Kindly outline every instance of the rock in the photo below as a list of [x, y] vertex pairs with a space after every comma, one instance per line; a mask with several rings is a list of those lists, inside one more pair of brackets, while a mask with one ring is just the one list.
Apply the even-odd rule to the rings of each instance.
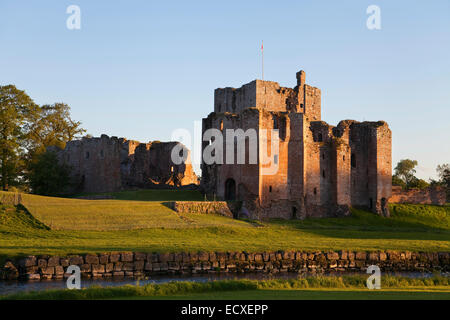
[[206, 252], [200, 252], [199, 251], [198, 256], [199, 261], [208, 261], [209, 259], [209, 254]]
[[60, 265], [60, 258], [57, 256], [53, 256], [48, 259], [48, 264], [46, 264], [50, 267], [54, 267]]
[[94, 264], [92, 265], [91, 266], [93, 275], [95, 273], [104, 273], [105, 271], [105, 265], [98, 264]]
[[132, 262], [133, 260], [133, 253], [131, 252], [124, 252], [122, 253], [121, 254], [121, 262]]
[[72, 265], [80, 265], [84, 263], [84, 261], [83, 257], [79, 256], [70, 256], [69, 259], [69, 264]]
[[105, 266], [105, 271], [106, 273], [110, 273], [110, 272], [114, 271], [114, 263], [107, 263]]
[[366, 252], [356, 252], [355, 258], [357, 259], [355, 260], [366, 260], [367, 255]]
[[37, 266], [37, 260], [36, 256], [29, 256], [24, 258], [19, 261], [19, 266], [22, 267], [28, 267]]
[[43, 268], [47, 267], [47, 260], [45, 259], [38, 259], [37, 265], [39, 266], [37, 267]]
[[67, 258], [60, 258], [60, 265], [64, 267], [68, 267], [70, 264], [69, 259]]
[[27, 280], [34, 281], [39, 281], [41, 279], [41, 275], [39, 273], [35, 273], [33, 274], [27, 274], [26, 276]]
[[115, 263], [120, 261], [120, 254], [118, 253], [111, 253], [109, 257], [109, 261], [112, 263]]
[[133, 270], [136, 271], [143, 271], [144, 267], [145, 261], [141, 260], [134, 262], [134, 266]]
[[55, 272], [55, 267], [43, 267], [45, 268], [40, 267], [40, 273], [43, 275], [53, 275]]
[[61, 275], [61, 277], [64, 273], [64, 268], [61, 266], [55, 266], [55, 275]]
[[91, 264], [91, 265], [95, 264], [99, 264], [99, 257], [96, 255], [90, 254], [85, 256], [85, 261], [87, 264]]
[[330, 260], [338, 260], [339, 258], [339, 254], [335, 252], [331, 252], [327, 253], [327, 259]]
[[105, 265], [109, 263], [109, 255], [105, 254], [101, 254], [99, 257], [99, 263]]
[[146, 259], [146, 254], [144, 253], [138, 252], [134, 254], [134, 260], [137, 261], [145, 261]]
[[83, 264], [80, 266], [80, 270], [82, 273], [86, 273], [91, 272], [92, 268], [91, 270], [91, 265], [89, 264]]

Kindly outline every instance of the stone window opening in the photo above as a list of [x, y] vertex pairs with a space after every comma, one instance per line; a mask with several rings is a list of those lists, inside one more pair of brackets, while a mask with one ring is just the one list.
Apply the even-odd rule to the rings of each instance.
[[219, 104], [218, 107], [218, 112], [221, 112], [221, 104]]
[[277, 166], [278, 162], [278, 155], [274, 155], [274, 164], [276, 164]]
[[345, 163], [345, 155], [343, 155], [343, 160]]
[[279, 129], [278, 120], [276, 116], [274, 116], [273, 119], [273, 129], [275, 130]]
[[85, 154], [85, 158], [88, 159], [89, 159], [90, 155], [91, 154], [87, 151]]
[[325, 170], [322, 170], [322, 174], [323, 178], [327, 177], [325, 175]]
[[103, 158], [104, 156], [104, 152], [102, 149], [100, 152], [100, 157]]
[[325, 153], [322, 154], [322, 159], [325, 159]]
[[271, 194], [272, 190], [272, 186], [269, 186], [269, 191]]
[[356, 168], [356, 158], [355, 154], [352, 154], [351, 157], [351, 166], [354, 168]]
[[281, 118], [280, 123], [279, 133], [279, 137], [283, 142], [286, 138], [286, 118], [282, 117], [284, 118]]
[[323, 141], [323, 137], [322, 133], [319, 133], [318, 136], [318, 142], [322, 142]]
[[315, 187], [313, 191], [314, 195], [318, 194], [317, 193], [317, 188]]
[[369, 208], [372, 209], [373, 207], [373, 199], [371, 198], [369, 198]]

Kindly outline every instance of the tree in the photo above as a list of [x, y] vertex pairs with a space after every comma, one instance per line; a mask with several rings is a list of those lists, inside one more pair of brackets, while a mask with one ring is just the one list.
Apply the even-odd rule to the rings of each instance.
[[48, 150], [43, 153], [37, 155], [35, 161], [30, 164], [30, 173], [29, 177], [30, 181], [30, 186], [33, 192], [34, 193], [44, 195], [50, 195], [48, 196], [63, 194], [68, 186], [70, 185], [70, 169], [67, 165], [59, 163], [57, 153], [51, 150]]
[[71, 141], [79, 135], [83, 134], [85, 131], [81, 126], [81, 122], [72, 120], [70, 116], [70, 108], [67, 104], [61, 103], [56, 103], [52, 105], [45, 105], [40, 108], [33, 122], [30, 123], [28, 138], [28, 149], [30, 153], [30, 157], [33, 158], [34, 156], [44, 152], [49, 146], [55, 146], [64, 149], [66, 143]]
[[411, 182], [409, 187], [411, 188], [424, 189], [429, 187], [430, 185], [429, 183], [422, 179], [421, 179], [414, 177]]
[[447, 201], [450, 199], [450, 164], [441, 164], [443, 165], [438, 165], [436, 169], [439, 179], [437, 182], [433, 181], [430, 183], [435, 184], [442, 186], [446, 189]]
[[406, 187], [406, 185], [403, 180], [398, 177], [399, 176], [393, 175], [392, 178], [392, 185], [397, 186], [401, 186], [404, 190]]
[[6, 191], [9, 185], [14, 185], [18, 184], [21, 177], [22, 170], [24, 166], [23, 157], [26, 151], [24, 148], [23, 141], [27, 134], [26, 127], [27, 123], [33, 118], [38, 111], [38, 107], [33, 101], [25, 92], [18, 89], [13, 85], [7, 85], [5, 86], [0, 86], [0, 142], [1, 188]]
[[405, 184], [405, 188], [407, 188], [407, 189], [411, 187], [411, 183], [416, 179], [417, 179], [414, 175], [416, 172], [415, 167], [416, 167], [418, 163], [416, 160], [404, 159], [400, 160], [395, 168], [395, 174], [394, 176], [400, 179]]

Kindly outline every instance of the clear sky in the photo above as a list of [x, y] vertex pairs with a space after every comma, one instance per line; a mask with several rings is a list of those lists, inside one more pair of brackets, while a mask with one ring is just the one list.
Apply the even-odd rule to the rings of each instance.
[[[265, 79], [279, 82], [283, 86], [296, 86], [295, 73], [301, 69], [306, 70], [306, 82], [322, 89], [322, 119], [335, 126], [341, 119], [372, 120], [386, 120], [393, 132], [393, 164], [404, 158], [416, 159], [419, 163], [417, 175], [422, 178], [434, 177], [437, 164], [450, 162], [450, 0], [416, 1], [249, 1], [99, 1], [68, 1], [60, 0], [48, 1], [0, 0], [0, 85], [11, 83], [24, 90], [39, 104], [65, 102], [71, 106], [73, 118], [82, 122], [88, 133], [97, 136], [103, 133], [146, 142], [150, 140], [169, 141], [173, 130], [180, 128], [193, 130], [195, 121], [207, 116], [213, 109], [213, 90], [218, 87], [238, 86], [261, 77], [260, 41], [264, 39]], [[66, 27], [67, 7], [74, 4], [81, 8], [81, 30], [70, 30]], [[373, 4], [381, 8], [381, 30], [368, 30], [366, 8]]]

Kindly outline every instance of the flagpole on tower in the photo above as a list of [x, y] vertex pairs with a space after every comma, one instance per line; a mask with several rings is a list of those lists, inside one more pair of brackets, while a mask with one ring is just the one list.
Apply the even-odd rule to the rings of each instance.
[[263, 40], [262, 42], [261, 48], [262, 58], [262, 79], [264, 82], [264, 57], [263, 44]]

